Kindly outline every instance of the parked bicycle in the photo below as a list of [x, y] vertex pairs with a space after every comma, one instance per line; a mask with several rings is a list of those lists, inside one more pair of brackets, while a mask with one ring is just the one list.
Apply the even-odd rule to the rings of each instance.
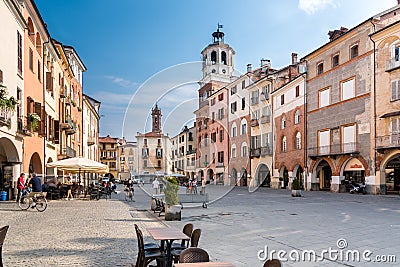
[[38, 212], [42, 212], [46, 210], [48, 204], [47, 201], [46, 197], [41, 193], [34, 194], [33, 196], [30, 196], [27, 190], [24, 190], [20, 199], [18, 203], [18, 206], [23, 210], [27, 210], [30, 208], [34, 209], [35, 207]]

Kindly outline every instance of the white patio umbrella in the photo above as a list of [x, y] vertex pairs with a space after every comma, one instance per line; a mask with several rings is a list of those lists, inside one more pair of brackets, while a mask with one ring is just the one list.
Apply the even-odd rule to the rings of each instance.
[[[70, 158], [50, 163], [49, 163], [45, 166], [52, 168], [57, 168], [58, 170], [65, 171], [73, 173], [78, 173], [79, 177], [81, 172], [86, 173], [108, 173], [109, 169], [107, 165], [85, 158], [80, 157], [76, 157], [74, 158]], [[86, 188], [86, 180], [84, 180], [85, 186]]]
[[87, 172], [104, 173], [108, 173], [109, 171], [108, 166], [92, 160], [85, 158], [80, 157], [76, 157], [74, 158], [70, 158], [49, 163], [45, 166], [52, 168], [56, 168], [60, 170], [72, 172]]

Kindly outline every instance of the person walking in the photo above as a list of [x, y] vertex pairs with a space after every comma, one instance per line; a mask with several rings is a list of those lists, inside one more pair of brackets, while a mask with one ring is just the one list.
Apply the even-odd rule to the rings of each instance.
[[73, 200], [72, 189], [72, 184], [69, 178], [68, 177], [67, 189], [67, 193], [66, 200], [71, 199], [69, 200]]
[[21, 173], [18, 179], [18, 186], [17, 184], [18, 192], [16, 202], [19, 202], [20, 198], [21, 198], [22, 192], [25, 186], [25, 174], [23, 173]]
[[202, 194], [205, 194], [206, 186], [206, 181], [204, 177], [203, 176], [201, 181], [202, 181], [201, 185], [202, 183]]
[[152, 187], [156, 195], [158, 195], [159, 189], [159, 182], [157, 178], [157, 176], [152, 183]]

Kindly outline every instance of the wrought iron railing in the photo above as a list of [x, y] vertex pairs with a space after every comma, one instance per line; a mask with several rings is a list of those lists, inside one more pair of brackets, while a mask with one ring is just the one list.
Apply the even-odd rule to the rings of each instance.
[[357, 142], [347, 142], [349, 143], [335, 144], [310, 148], [308, 150], [308, 155], [311, 156], [320, 156], [333, 155], [348, 154], [355, 153], [359, 153], [359, 143]]
[[272, 147], [268, 146], [264, 146], [266, 147], [261, 147], [261, 156], [271, 156], [272, 154]]
[[393, 134], [381, 136], [377, 136], [376, 139], [377, 144], [377, 148], [381, 148], [390, 147], [400, 146], [400, 133], [395, 133]]
[[77, 157], [76, 156], [76, 151], [72, 148], [68, 146], [67, 146], [63, 148], [63, 155], [69, 158]]
[[261, 153], [261, 148], [252, 148], [254, 149], [250, 149], [250, 156], [253, 157], [260, 157]]

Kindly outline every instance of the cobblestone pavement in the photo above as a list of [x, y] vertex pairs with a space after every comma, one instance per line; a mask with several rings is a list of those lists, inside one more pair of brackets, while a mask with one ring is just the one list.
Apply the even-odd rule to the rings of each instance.
[[[364, 251], [369, 248], [376, 255], [395, 255], [400, 262], [400, 196], [384, 196], [337, 194], [326, 192], [303, 192], [304, 198], [291, 198], [289, 191], [262, 188], [251, 194], [244, 188], [235, 188], [228, 195], [213, 203], [206, 209], [185, 207], [182, 211], [182, 221], [165, 223], [150, 213], [142, 210], [150, 208], [150, 200], [144, 191], [136, 189], [135, 196], [137, 202], [125, 202], [123, 193], [113, 196], [113, 200], [87, 201], [82, 200], [64, 201], [51, 201], [47, 210], [41, 214], [33, 210], [19, 212], [14, 202], [0, 202], [0, 225], [8, 224], [11, 226], [3, 248], [3, 253], [5, 266], [129, 266], [134, 263], [137, 251], [137, 244], [134, 229], [134, 223], [138, 223], [141, 228], [170, 226], [180, 228], [186, 223], [192, 222], [196, 228], [202, 228], [202, 233], [199, 246], [207, 250], [212, 260], [229, 261], [239, 267], [244, 266], [255, 267], [264, 265], [257, 257], [257, 252], [267, 246], [269, 250], [296, 250], [300, 252], [313, 249], [318, 253], [330, 247], [337, 249], [336, 243], [339, 238], [345, 238], [348, 244], [348, 249]], [[381, 264], [364, 262], [332, 261], [326, 259], [321, 262], [285, 262], [284, 266], [397, 266], [398, 263]], [[222, 186], [208, 186], [207, 191], [213, 200], [225, 193], [230, 189]], [[151, 193], [150, 185], [145, 185], [144, 189]], [[147, 234], [146, 239], [151, 240]]]
[[137, 211], [134, 207], [142, 201], [149, 203], [148, 198], [138, 190], [137, 202], [128, 202], [117, 200], [124, 198], [124, 194], [113, 195], [111, 200], [100, 199], [99, 201], [77, 200], [68, 201], [64, 200], [50, 201], [47, 210], [41, 214], [35, 210], [20, 211], [16, 204], [11, 202], [4, 203], [0, 202], [0, 225], [10, 225], [3, 249], [4, 265], [9, 266], [130, 266], [135, 262], [137, 253], [137, 243], [134, 228], [134, 223], [138, 223], [141, 228], [145, 225], [163, 226], [160, 222], [146, 212]]

